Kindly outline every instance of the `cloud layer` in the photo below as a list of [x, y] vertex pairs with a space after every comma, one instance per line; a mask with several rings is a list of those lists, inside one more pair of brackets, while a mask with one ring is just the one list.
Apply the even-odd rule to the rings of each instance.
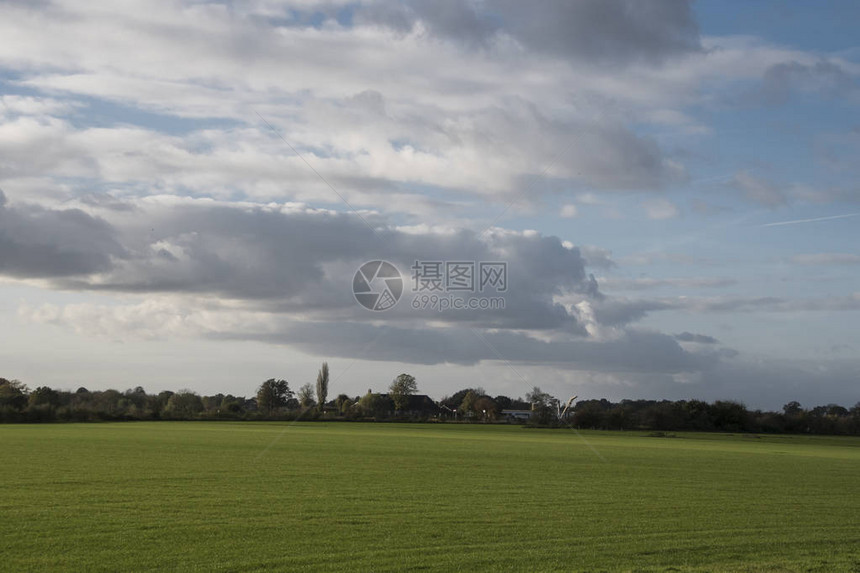
[[[428, 365], [512, 364], [642, 389], [694, 388], [702, 394], [732, 387], [731, 375], [747, 381], [760, 370], [725, 330], [715, 335], [715, 317], [841, 313], [860, 309], [852, 241], [795, 240], [799, 251], [773, 247], [797, 223], [850, 225], [859, 196], [856, 178], [857, 131], [836, 115], [857, 105], [860, 68], [852, 51], [803, 50], [749, 36], [705, 34], [692, 2], [681, 0], [544, 0], [528, 4], [511, 0], [363, 0], [212, 2], [165, 0], [88, 4], [58, 0], [34, 3], [0, 2], [0, 279], [6, 288], [41, 288], [45, 299], [21, 302], [18, 317], [26, 325], [60, 325], [92, 340], [241, 340], [280, 345], [317, 355]], [[372, 314], [355, 303], [349, 286], [359, 265], [379, 258], [395, 263], [409, 285], [414, 261], [505, 261], [510, 275], [502, 309], [450, 312], [413, 309], [407, 292], [394, 310]], [[821, 291], [796, 286], [819, 267], [834, 276], [820, 277]], [[807, 137], [808, 153], [781, 146]], [[769, 366], [761, 378], [775, 384], [777, 368]], [[785, 278], [776, 287], [763, 276], [772, 272]], [[834, 385], [842, 388], [845, 367], [839, 367]]]

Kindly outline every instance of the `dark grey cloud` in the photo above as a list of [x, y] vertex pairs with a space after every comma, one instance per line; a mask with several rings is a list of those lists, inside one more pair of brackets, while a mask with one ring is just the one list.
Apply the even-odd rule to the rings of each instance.
[[438, 2], [410, 1], [404, 2], [372, 2], [359, 11], [359, 18], [388, 26], [401, 31], [411, 30], [418, 21], [433, 35], [472, 46], [488, 44], [493, 38], [504, 34], [513, 38], [526, 48], [564, 58], [582, 60], [605, 64], [640, 62], [659, 62], [669, 57], [701, 49], [699, 34], [689, 0], [548, 0], [529, 2], [514, 0], [486, 0], [482, 2], [463, 0], [446, 0]]
[[[554, 300], [558, 296], [573, 296], [598, 303], [603, 299], [579, 249], [564, 245], [558, 238], [496, 229], [483, 236], [465, 230], [428, 231], [386, 227], [381, 219], [369, 214], [364, 218], [376, 227], [375, 232], [357, 215], [272, 206], [267, 207], [162, 198], [135, 201], [119, 210], [115, 201], [106, 201], [105, 213], [116, 218], [115, 227], [80, 210], [53, 210], [28, 206], [11, 209], [1, 204], [3, 229], [18, 237], [17, 249], [0, 242], [5, 274], [50, 278], [61, 288], [142, 293], [192, 294], [235, 301], [245, 310], [261, 310], [274, 321], [264, 328], [228, 327], [212, 330], [210, 336], [234, 339], [255, 339], [335, 356], [431, 364], [474, 364], [483, 360], [565, 365], [570, 368], [618, 371], [678, 372], [705, 368], [721, 358], [717, 353], [690, 353], [668, 334], [630, 330], [604, 340], [589, 335], [576, 313]], [[508, 285], [502, 310], [443, 313], [411, 309], [411, 265], [416, 261], [500, 261], [508, 264]], [[377, 258], [398, 264], [408, 286], [402, 304], [383, 314], [366, 311], [354, 302], [351, 290], [352, 278], [360, 263]], [[62, 243], [48, 241], [53, 257], [34, 258], [40, 238], [62, 237]]]
[[[254, 206], [162, 198], [132, 202], [102, 201], [104, 212], [116, 226], [78, 210], [54, 210], [31, 206], [0, 210], [2, 229], [0, 244], [0, 270], [11, 276], [53, 278], [56, 286], [67, 289], [141, 293], [166, 293], [210, 295], [238, 301], [264, 311], [278, 313], [313, 313], [331, 320], [370, 319], [366, 311], [355, 303], [350, 286], [357, 267], [369, 260], [389, 260], [399, 268], [408, 288], [403, 303], [384, 316], [389, 321], [411, 322], [417, 318], [491, 328], [550, 329], [581, 336], [587, 335], [575, 316], [553, 298], [570, 293], [598, 299], [602, 296], [578, 249], [565, 247], [557, 237], [497, 230], [483, 234], [461, 229], [438, 231], [401, 229], [387, 226], [380, 217], [271, 206]], [[504, 297], [505, 308], [492, 311], [480, 310], [445, 313], [429, 310], [417, 314], [410, 304], [413, 293], [412, 268], [416, 262], [504, 262], [507, 266], [508, 287], [504, 293], [486, 292], [482, 295]]]
[[115, 259], [125, 256], [126, 252], [120, 243], [115, 229], [104, 220], [94, 217], [79, 209], [48, 209], [34, 205], [9, 205], [4, 193], [0, 189], [0, 274], [18, 278], [35, 278], [68, 277], [106, 271], [112, 268]]
[[[325, 323], [302, 322], [285, 324], [276, 332], [251, 336], [257, 340], [296, 347], [311, 353], [348, 358], [426, 364], [444, 364], [473, 365], [483, 361], [503, 360], [518, 363], [529, 363], [575, 369], [617, 372], [658, 372], [673, 373], [710, 368], [720, 360], [720, 353], [693, 353], [685, 350], [670, 336], [654, 332], [632, 330], [617, 339], [601, 341], [579, 339], [539, 340], [520, 332], [505, 331], [483, 332], [466, 328], [408, 328], [359, 322], [344, 323], [336, 329]], [[231, 338], [235, 335], [225, 334], [218, 338]], [[237, 333], [236, 338], [248, 338]]]

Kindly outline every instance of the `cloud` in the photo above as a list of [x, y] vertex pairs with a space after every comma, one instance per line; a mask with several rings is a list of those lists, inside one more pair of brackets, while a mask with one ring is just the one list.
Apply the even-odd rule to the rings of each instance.
[[[561, 216], [613, 216], [630, 199], [655, 221], [681, 216], [680, 186], [688, 181], [687, 164], [725, 173], [723, 165], [704, 166], [692, 138], [722, 137], [701, 119], [750, 93], [770, 106], [802, 97], [852, 97], [859, 67], [843, 58], [777, 46], [751, 37], [700, 37], [690, 2], [678, 0], [549, 0], [528, 4], [511, 0], [224, 2], [132, 0], [120, 3], [0, 3], [0, 66], [8, 93], [0, 101], [0, 267], [1, 278], [54, 290], [45, 298], [76, 303], [22, 305], [22, 320], [73, 328], [83, 338], [200, 338], [262, 341], [332, 356], [430, 364], [552, 364], [556, 374], [587, 371], [638, 389], [692, 389], [718, 392], [739, 359], [693, 327], [696, 313], [839, 312], [859, 309], [856, 294], [806, 299], [748, 296], [624, 298], [610, 293], [622, 290], [723, 288], [737, 283], [728, 277], [593, 278], [623, 265], [664, 263], [700, 265], [714, 262], [684, 254], [636, 252], [615, 260], [609, 250], [535, 232], [495, 228], [478, 235], [507, 204], [530, 209], [558, 203]], [[349, 286], [358, 264], [379, 257], [397, 264], [407, 281], [415, 260], [498, 260], [508, 262], [510, 288], [499, 311], [444, 313], [413, 310], [405, 298], [390, 312], [370, 314], [354, 302]], [[749, 201], [772, 208], [798, 201], [856, 201], [851, 177], [857, 137], [838, 134], [815, 136], [814, 157], [833, 178], [819, 185], [778, 184], [749, 171], [738, 171], [731, 184]], [[657, 311], [673, 311], [674, 336], [631, 326]], [[853, 263], [848, 257], [798, 254], [797, 264]], [[361, 214], [347, 212], [340, 195]]]
[[576, 2], [553, 0], [528, 5], [512, 0], [490, 0], [478, 3], [461, 0], [446, 0], [431, 5], [424, 2], [378, 2], [359, 12], [359, 17], [404, 30], [410, 30], [420, 23], [430, 34], [471, 46], [487, 45], [493, 40], [509, 37], [527, 49], [535, 50], [566, 59], [584, 60], [601, 64], [625, 64], [635, 62], [659, 63], [668, 58], [701, 50], [698, 31], [689, 1], [662, 2], [653, 0], [583, 0]]
[[686, 331], [679, 334], [674, 335], [675, 339], [682, 342], [692, 342], [700, 344], [717, 344], [719, 341], [715, 338], [711, 336], [692, 333]]
[[531, 379], [540, 380], [550, 378], [554, 380], [554, 391], [559, 394], [573, 390], [581, 399], [604, 398], [614, 401], [625, 399], [664, 399], [742, 400], [748, 408], [780, 410], [784, 404], [797, 399], [806, 408], [829, 403], [837, 403], [849, 406], [856, 403], [856, 364], [849, 361], [829, 361], [826, 367], [816, 360], [774, 359], [758, 356], [718, 361], [712, 368], [693, 372], [667, 373], [653, 372], [641, 373], [586, 371], [573, 370], [569, 371], [547, 368], [534, 372], [521, 368]]
[[47, 209], [33, 205], [9, 205], [4, 194], [0, 189], [0, 275], [21, 278], [72, 277], [85, 275], [110, 270], [116, 259], [124, 257], [127, 253], [119, 241], [117, 232], [104, 220], [94, 217], [79, 209]]
[[662, 278], [635, 278], [631, 279], [610, 277], [601, 277], [598, 281], [602, 288], [614, 291], [645, 290], [666, 287], [686, 289], [711, 288], [722, 288], [737, 284], [737, 280], [726, 278], [696, 277]]
[[858, 85], [855, 79], [839, 64], [824, 59], [811, 64], [794, 61], [775, 64], [767, 68], [763, 75], [759, 95], [763, 102], [772, 105], [786, 104], [794, 93], [815, 93], [828, 97], [843, 96], [858, 89]]
[[781, 206], [786, 204], [788, 200], [785, 192], [776, 185], [770, 182], [755, 176], [747, 171], [743, 171], [736, 174], [731, 184], [738, 189], [742, 191], [747, 199], [756, 203], [773, 208]]
[[182, 298], [173, 301], [149, 299], [134, 305], [95, 305], [91, 304], [24, 306], [19, 309], [19, 315], [24, 321], [70, 326], [80, 334], [122, 340], [137, 338], [151, 339], [201, 336], [219, 340], [251, 340], [297, 348], [311, 354], [354, 359], [422, 364], [451, 364], [470, 366], [486, 361], [508, 361], [520, 364], [554, 364], [560, 367], [572, 367], [615, 372], [677, 372], [711, 367], [721, 357], [714, 353], [695, 353], [685, 350], [670, 336], [654, 332], [631, 330], [609, 340], [596, 340], [579, 337], [559, 337], [544, 339], [519, 331], [482, 330], [425, 324], [421, 326], [364, 320], [334, 323], [326, 321], [297, 320], [292, 316], [225, 308], [214, 301], [205, 302]]
[[578, 216], [578, 210], [576, 204], [567, 204], [563, 205], [559, 213], [562, 218], [574, 218]]
[[385, 316], [386, 320], [408, 322], [430, 320], [451, 324], [471, 324], [479, 327], [553, 330], [579, 336], [586, 335], [575, 316], [553, 300], [556, 295], [573, 294], [580, 297], [601, 297], [595, 282], [586, 271], [586, 261], [576, 247], [534, 232], [514, 232], [496, 228], [482, 234], [460, 229], [403, 228], [388, 226], [380, 216], [368, 213], [363, 216], [313, 209], [300, 205], [234, 203], [156, 196], [127, 202], [127, 209], [117, 209], [115, 205], [87, 207], [101, 212], [106, 219], [97, 218], [79, 209], [44, 209], [25, 205], [1, 210], [4, 234], [0, 247], [1, 270], [15, 278], [49, 278], [55, 288], [88, 291], [146, 294], [198, 294], [243, 302], [255, 309], [334, 321], [372, 318], [354, 302], [351, 290], [353, 275], [364, 261], [380, 259], [395, 263], [409, 285], [415, 261], [504, 261], [511, 287], [504, 295], [505, 308], [491, 312], [415, 313], [407, 300]]
[[580, 245], [578, 248], [587, 265], [592, 268], [610, 269], [616, 266], [615, 262], [612, 258], [612, 253], [610, 250], [592, 245]]
[[676, 205], [670, 201], [665, 199], [655, 199], [644, 202], [644, 205], [646, 213], [649, 219], [658, 220], [662, 220], [675, 218], [680, 215], [680, 211]]
[[[578, 248], [532, 231], [519, 232], [495, 229], [483, 235], [456, 229], [399, 228], [386, 226], [382, 218], [368, 214], [373, 230], [354, 214], [343, 214], [296, 205], [260, 205], [157, 196], [127, 201], [129, 209], [87, 205], [107, 218], [102, 219], [78, 209], [46, 209], [26, 205], [2, 206], [3, 227], [16, 242], [0, 241], [3, 274], [17, 278], [46, 278], [54, 288], [142, 296], [141, 304], [22, 306], [19, 316], [28, 321], [72, 326], [83, 334], [121, 339], [128, 335], [147, 338], [196, 335], [219, 339], [257, 340], [335, 356], [431, 364], [448, 363], [468, 365], [487, 360], [568, 364], [612, 371], [642, 370], [674, 372], [707, 367], [720, 356], [686, 351], [671, 336], [632, 329], [605, 331], [581, 310], [557, 302], [559, 296], [597, 304], [603, 297]], [[507, 263], [509, 288], [503, 295], [506, 307], [500, 310], [444, 313], [416, 310], [409, 303], [411, 280], [408, 269], [416, 261], [502, 261]], [[354, 272], [362, 262], [377, 258], [392, 261], [400, 268], [409, 287], [401, 304], [383, 315], [368, 312], [354, 302], [350, 288]], [[64, 239], [61, 245], [44, 239], [59, 228]], [[32, 256], [47, 244], [48, 257]]]
[[792, 256], [789, 260], [793, 263], [801, 265], [851, 265], [860, 264], [860, 255], [851, 253], [814, 253], [810, 254], [800, 254]]
[[860, 310], [860, 292], [847, 295], [800, 299], [790, 299], [768, 296], [761, 297], [744, 296], [694, 297], [685, 296], [650, 298], [636, 298], [609, 296], [592, 302], [595, 317], [600, 324], [611, 326], [620, 326], [641, 320], [650, 313], [660, 311], [680, 311], [688, 313], [787, 313], [812, 312], [843, 312]]
[[[591, 1], [580, 3], [553, 2], [536, 9], [505, 2], [479, 9], [469, 2], [449, 2], [427, 11], [424, 3], [374, 2], [352, 6], [357, 16], [351, 25], [336, 23], [337, 2], [288, 9], [165, 2], [157, 7], [133, 2], [110, 8], [52, 4], [34, 12], [23, 6], [0, 5], [0, 32], [10, 43], [0, 47], [0, 65], [14, 73], [16, 88], [52, 97], [10, 96], [10, 104], [31, 112], [5, 124], [0, 132], [0, 149], [10, 157], [4, 175], [90, 178], [93, 185], [110, 182], [143, 194], [150, 183], [163, 192], [261, 200], [333, 202], [332, 194], [256, 115], [262, 116], [351, 201], [362, 206], [385, 204], [412, 215], [442, 214], [456, 199], [435, 206], [412, 187], [503, 202], [520, 193], [542, 172], [560, 186], [587, 185], [599, 190], [658, 190], [686, 178], [684, 167], [666, 155], [656, 140], [630, 124], [629, 111], [666, 105], [666, 78], [649, 78], [660, 92], [647, 102], [629, 100], [634, 91], [602, 67], [605, 61], [649, 63], [696, 46], [697, 36], [688, 3]], [[461, 18], [464, 12], [504, 13], [490, 34], [511, 37], [513, 27], [527, 50], [500, 47], [492, 53], [465, 48], [458, 40], [440, 45], [433, 34], [395, 32], [396, 26], [367, 25], [360, 15], [372, 10], [390, 15], [408, 13], [411, 25], [428, 18], [445, 37], [485, 34]], [[326, 26], [315, 25], [302, 15], [327, 14]], [[570, 53], [575, 63], [557, 62], [552, 54]], [[549, 44], [547, 26], [556, 26]], [[596, 58], [598, 67], [582, 64]]]

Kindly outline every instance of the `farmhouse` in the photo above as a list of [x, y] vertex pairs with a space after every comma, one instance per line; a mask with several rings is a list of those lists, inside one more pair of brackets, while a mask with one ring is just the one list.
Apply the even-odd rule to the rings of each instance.
[[526, 420], [530, 419], [534, 411], [530, 410], [503, 409], [501, 413], [502, 417], [503, 417], [509, 421]]

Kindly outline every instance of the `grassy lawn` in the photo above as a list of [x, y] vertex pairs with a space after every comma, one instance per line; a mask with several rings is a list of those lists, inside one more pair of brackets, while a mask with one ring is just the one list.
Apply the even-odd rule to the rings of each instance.
[[607, 433], [483, 426], [317, 423], [202, 423], [166, 422], [70, 425], [0, 425], [0, 571], [73, 570], [77, 571], [160, 570], [201, 571], [310, 570], [372, 571], [431, 570], [600, 571], [860, 571], [860, 438], [679, 434], [673, 438], [649, 437], [639, 433]]

